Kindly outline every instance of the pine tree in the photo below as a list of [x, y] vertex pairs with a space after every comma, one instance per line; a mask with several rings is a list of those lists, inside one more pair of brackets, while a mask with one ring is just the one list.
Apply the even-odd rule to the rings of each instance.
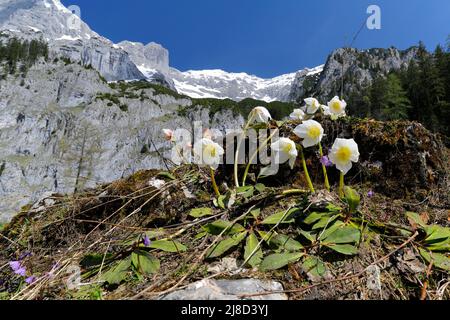
[[384, 86], [386, 90], [384, 93], [383, 98], [381, 102], [381, 112], [383, 120], [391, 120], [408, 119], [408, 110], [411, 108], [410, 103], [405, 90], [403, 89], [401, 81], [399, 77], [394, 73], [390, 73], [387, 78]]

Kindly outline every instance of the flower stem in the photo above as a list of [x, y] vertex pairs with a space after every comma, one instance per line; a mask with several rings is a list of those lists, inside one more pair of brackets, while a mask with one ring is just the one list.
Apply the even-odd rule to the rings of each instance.
[[216, 182], [215, 178], [215, 174], [214, 169], [210, 168], [210, 172], [212, 184], [214, 190], [217, 197], [220, 197], [221, 195]]
[[[324, 173], [325, 186], [328, 191], [330, 191], [330, 186], [328, 177], [327, 172], [326, 166], [323, 164], [322, 163], [323, 175]], [[323, 149], [321, 144], [319, 141], [319, 151], [321, 159], [323, 158]]]
[[344, 197], [344, 174], [342, 171], [340, 174], [339, 192], [339, 197], [342, 198]]
[[247, 177], [251, 164], [258, 154], [261, 148], [265, 147], [268, 143], [278, 131], [278, 128], [277, 130], [273, 130], [275, 131], [260, 145], [252, 156], [251, 158], [250, 158], [245, 170], [242, 182], [242, 186], [245, 186]]
[[301, 147], [300, 146], [300, 151], [301, 159], [305, 175], [306, 181], [307, 179], [308, 186], [311, 192], [314, 193], [315, 193], [315, 191], [311, 180], [309, 175], [306, 163], [305, 157], [303, 152], [303, 148]]
[[240, 187], [239, 183], [238, 170], [239, 150], [243, 139], [245, 139], [245, 134], [254, 118], [254, 117], [253, 113], [248, 120], [243, 130], [243, 131], [242, 135], [238, 138], [237, 144], [237, 148], [235, 154], [234, 171], [234, 175], [235, 185], [237, 188]]

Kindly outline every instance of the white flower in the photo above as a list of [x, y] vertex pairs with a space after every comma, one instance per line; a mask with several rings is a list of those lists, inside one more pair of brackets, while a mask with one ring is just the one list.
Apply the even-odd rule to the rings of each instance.
[[294, 109], [292, 113], [290, 114], [290, 118], [294, 120], [303, 120], [305, 116], [305, 114], [303, 110], [299, 109]]
[[213, 132], [209, 129], [204, 129], [203, 132], [203, 138], [206, 138], [212, 140], [214, 137]]
[[329, 155], [329, 158], [333, 164], [335, 164], [338, 170], [340, 170], [343, 174], [347, 174], [352, 167], [352, 162], [358, 162], [360, 154], [359, 152], [357, 143], [352, 139], [343, 139], [337, 138], [334, 143], [331, 151]]
[[332, 118], [335, 119], [342, 117], [346, 115], [345, 109], [346, 109], [347, 104], [344, 100], [340, 100], [339, 97], [335, 96], [329, 103], [328, 101], [328, 111], [327, 111]]
[[320, 107], [324, 115], [331, 115], [330, 112], [329, 107], [326, 105], [321, 105]]
[[280, 162], [277, 164], [281, 164], [286, 162], [289, 161], [289, 166], [290, 164], [291, 170], [294, 166], [295, 162], [298, 155], [297, 149], [295, 144], [291, 139], [287, 138], [280, 138], [280, 139], [273, 143], [272, 146], [272, 150], [275, 154], [275, 158]]
[[220, 163], [221, 159], [225, 152], [223, 148], [218, 144], [207, 138], [203, 138], [194, 145], [194, 153], [195, 159], [198, 164], [206, 166], [210, 166], [211, 168], [216, 169]]
[[314, 98], [307, 98], [303, 100], [305, 101], [307, 108], [307, 112], [308, 114], [312, 114], [316, 113], [320, 106], [320, 104], [318, 100]]
[[168, 129], [164, 129], [163, 130], [162, 129], [164, 136], [167, 141], [169, 141], [174, 142], [175, 138], [174, 136], [174, 132], [172, 130]]
[[254, 120], [251, 122], [264, 123], [268, 123], [272, 118], [268, 110], [264, 107], [258, 106], [260, 107], [255, 107], [251, 112], [249, 118], [251, 118]]
[[307, 120], [300, 125], [295, 128], [293, 132], [299, 137], [304, 139], [302, 145], [306, 148], [317, 145], [322, 139], [324, 135], [324, 130], [320, 123], [314, 120]]

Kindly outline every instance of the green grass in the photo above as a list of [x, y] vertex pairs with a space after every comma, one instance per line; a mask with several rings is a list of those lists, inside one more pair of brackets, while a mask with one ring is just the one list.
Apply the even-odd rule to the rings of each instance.
[[[120, 91], [124, 96], [131, 95], [135, 98], [143, 97], [145, 96], [143, 90], [148, 89], [152, 89], [155, 95], [168, 95], [178, 99], [187, 98], [187, 96], [179, 94], [177, 92], [158, 84], [150, 83], [146, 81], [142, 80], [143, 81], [123, 82], [111, 83], [110, 86], [112, 89]], [[142, 91], [140, 96], [136, 94], [136, 91]]]
[[[97, 95], [96, 99], [99, 100], [105, 101], [109, 101], [113, 104], [120, 105], [120, 101], [117, 95], [116, 95], [109, 93], [101, 93]], [[113, 106], [109, 103], [108, 104], [109, 106]]]

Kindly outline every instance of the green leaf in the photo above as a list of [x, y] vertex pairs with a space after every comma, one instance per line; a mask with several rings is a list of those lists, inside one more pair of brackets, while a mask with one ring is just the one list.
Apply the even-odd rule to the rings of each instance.
[[224, 229], [228, 228], [228, 230], [223, 234], [228, 235], [234, 234], [245, 231], [245, 228], [239, 224], [235, 223], [237, 224], [232, 225], [232, 223], [227, 221], [222, 220], [218, 220], [213, 222], [202, 227], [208, 233], [213, 235], [217, 235], [221, 234]]
[[80, 262], [80, 265], [85, 268], [95, 267], [96, 266], [100, 266], [105, 259], [105, 263], [106, 262], [113, 257], [113, 255], [108, 253], [107, 255], [94, 253], [92, 254], [86, 254], [82, 259]]
[[338, 229], [346, 225], [341, 221], [336, 221], [335, 223], [330, 226], [326, 229], [321, 231], [319, 234], [319, 240], [323, 240]]
[[329, 212], [341, 212], [343, 208], [330, 203], [330, 204], [327, 205], [326, 208]]
[[[244, 260], [246, 260], [252, 255], [250, 259], [249, 259], [248, 263], [251, 267], [255, 267], [259, 265], [260, 264], [263, 257], [263, 253], [261, 247], [259, 247], [256, 251], [256, 247], [257, 249], [259, 243], [258, 239], [254, 233], [252, 232], [247, 238], [244, 255]], [[254, 253], [252, 256], [253, 251]]]
[[266, 188], [264, 184], [260, 183], [259, 183], [255, 185], [255, 189], [260, 193], [263, 193], [264, 192]]
[[254, 219], [258, 219], [259, 215], [260, 217], [261, 211], [258, 207], [258, 209], [255, 209], [250, 212], [251, 216], [252, 215]]
[[172, 174], [168, 172], [164, 171], [165, 172], [161, 172], [156, 175], [159, 177], [161, 177], [166, 178], [170, 180], [176, 180], [176, 177]]
[[131, 258], [132, 263], [136, 270], [137, 270], [142, 274], [153, 274], [158, 272], [160, 268], [160, 261], [156, 258], [151, 255], [147, 252], [145, 251], [137, 250], [132, 253]]
[[424, 229], [427, 235], [425, 240], [427, 243], [431, 243], [445, 241], [450, 238], [450, 228], [443, 227], [438, 225], [431, 225], [433, 226], [428, 226], [424, 227]]
[[304, 223], [310, 225], [316, 222], [325, 217], [329, 217], [331, 216], [330, 213], [312, 212], [303, 220]]
[[201, 231], [201, 232], [197, 234], [197, 235], [193, 238], [197, 240], [202, 238], [206, 236], [208, 233], [205, 231]]
[[274, 234], [274, 235], [270, 237], [268, 241], [269, 245], [273, 247], [278, 250], [294, 251], [298, 251], [303, 249], [304, 247], [297, 241], [284, 234]]
[[233, 190], [229, 190], [225, 195], [221, 195], [215, 200], [214, 201], [215, 206], [219, 207], [222, 209], [229, 209], [233, 206], [236, 201], [236, 192]]
[[102, 280], [112, 285], [117, 285], [119, 284], [126, 279], [127, 276], [131, 266], [131, 261], [130, 257], [120, 261], [113, 267], [102, 275]]
[[156, 241], [152, 241], [149, 246], [150, 248], [159, 249], [166, 252], [176, 253], [179, 252], [185, 252], [187, 249], [187, 247], [179, 242], [174, 240], [158, 240]]
[[414, 212], [406, 212], [407, 217], [409, 221], [415, 224], [416, 224], [421, 227], [426, 227], [426, 223], [425, 223], [420, 215]]
[[309, 257], [306, 257], [302, 265], [302, 268], [305, 273], [310, 273], [312, 276], [317, 277], [323, 277], [327, 271], [326, 266], [323, 262], [323, 261], [316, 257], [312, 256], [307, 256]]
[[236, 193], [239, 194], [243, 194], [248, 192], [254, 189], [254, 187], [252, 186], [242, 186], [237, 188], [236, 189]]
[[428, 250], [435, 251], [450, 251], [450, 238], [447, 238], [449, 239], [439, 242], [434, 242], [431, 244], [427, 244], [426, 247]]
[[302, 230], [299, 230], [299, 234], [306, 238], [306, 239], [312, 243], [316, 242], [317, 238], [316, 239], [317, 235], [315, 233]]
[[280, 221], [280, 224], [287, 224], [295, 222], [295, 215], [299, 212], [299, 208], [292, 208], [294, 209], [290, 209], [286, 214], [286, 211], [282, 211], [272, 215], [266, 218], [262, 223], [262, 224], [269, 225], [275, 225], [279, 223]]
[[345, 200], [349, 206], [349, 209], [350, 213], [355, 213], [357, 210], [360, 204], [360, 197], [359, 193], [355, 190], [347, 186], [345, 186], [344, 189]]
[[357, 243], [360, 239], [360, 230], [355, 228], [351, 227], [344, 226], [344, 227], [338, 229], [323, 239], [324, 245], [335, 244]]
[[358, 253], [358, 249], [354, 246], [349, 244], [336, 244], [332, 245], [327, 245], [327, 247], [333, 250], [346, 255], [354, 255]]
[[245, 198], [249, 198], [253, 196], [255, 188], [252, 186], [244, 186], [236, 189], [236, 191], [238, 194], [242, 194]]
[[326, 216], [320, 219], [317, 223], [313, 225], [312, 229], [314, 230], [318, 229], [325, 228], [332, 225], [332, 222], [338, 218], [339, 216], [340, 215], [336, 215], [332, 216]]
[[449, 257], [445, 255], [440, 253], [430, 252], [422, 248], [419, 248], [419, 251], [422, 257], [429, 263], [433, 262], [433, 265], [438, 268], [448, 271], [450, 271], [450, 259]]
[[189, 216], [196, 218], [200, 218], [202, 217], [209, 216], [213, 215], [213, 212], [211, 208], [207, 207], [203, 208], [199, 208], [193, 209], [190, 211]]
[[219, 195], [217, 199], [217, 206], [222, 209], [225, 209], [225, 200], [226, 196], [224, 195]]
[[295, 252], [297, 253], [279, 253], [270, 255], [265, 258], [264, 259], [261, 264], [260, 267], [261, 270], [264, 271], [276, 270], [282, 268], [287, 265], [297, 261], [305, 254], [303, 253]]
[[219, 242], [209, 249], [206, 255], [206, 258], [213, 258], [218, 257], [222, 255], [232, 248], [240, 244], [245, 238], [247, 234], [247, 231], [234, 235]]

